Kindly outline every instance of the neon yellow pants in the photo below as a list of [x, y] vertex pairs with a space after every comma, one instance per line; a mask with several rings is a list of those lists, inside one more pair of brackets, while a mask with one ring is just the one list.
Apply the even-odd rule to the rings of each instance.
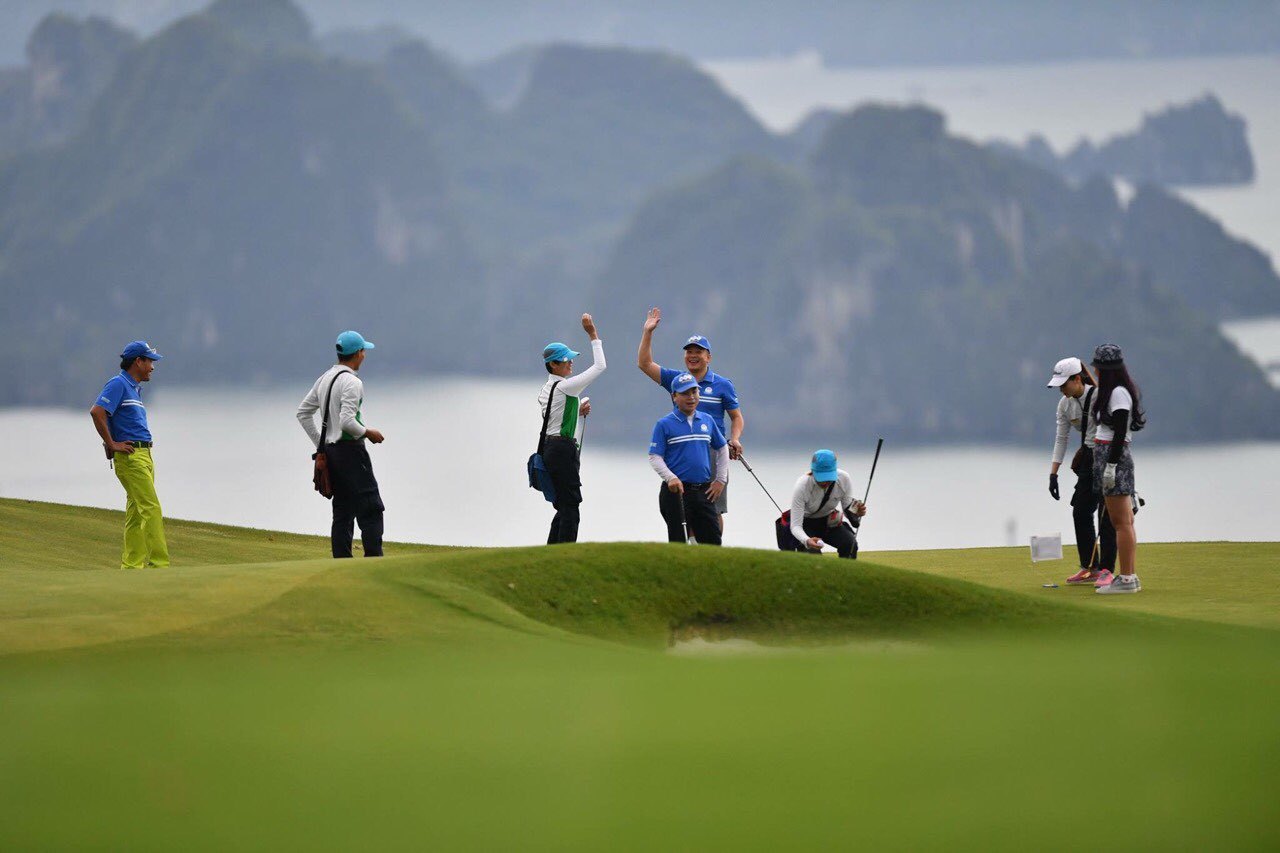
[[120, 568], [169, 567], [170, 559], [164, 532], [161, 508], [154, 485], [154, 466], [150, 449], [137, 447], [132, 454], [114, 453], [114, 470], [127, 495], [123, 550]]

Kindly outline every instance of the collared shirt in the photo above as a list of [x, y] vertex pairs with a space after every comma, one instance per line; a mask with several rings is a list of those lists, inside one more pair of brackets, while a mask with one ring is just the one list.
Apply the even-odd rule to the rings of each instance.
[[[1087, 427], [1084, 437], [1084, 445], [1091, 448], [1095, 445], [1095, 437], [1098, 427], [1097, 421], [1092, 412], [1085, 412], [1082, 399], [1063, 395], [1057, 404], [1055, 442], [1051, 462], [1061, 463], [1064, 459], [1072, 430], [1081, 430], [1087, 417]], [[1097, 389], [1091, 386], [1086, 388], [1085, 397], [1089, 400], [1090, 408]]]
[[602, 340], [596, 339], [591, 341], [593, 364], [581, 373], [564, 378], [549, 374], [537, 397], [540, 416], [548, 410], [548, 395], [554, 386], [556, 395], [551, 399], [546, 433], [547, 437], [572, 437], [581, 445], [583, 424], [580, 408], [582, 393], [607, 368]]
[[[740, 408], [739, 402], [734, 383], [730, 380], [709, 370], [699, 383], [700, 396], [698, 410], [712, 417], [723, 431], [727, 412]], [[670, 394], [674, 378], [688, 371], [660, 368], [660, 383]]]
[[141, 383], [136, 381], [126, 371], [122, 371], [107, 381], [95, 403], [107, 412], [107, 424], [112, 438], [116, 441], [152, 441], [145, 407], [141, 399]]
[[837, 469], [837, 479], [830, 484], [832, 488], [828, 491], [828, 483], [818, 483], [810, 473], [802, 474], [794, 485], [790, 513], [791, 531], [799, 541], [804, 542], [808, 537], [803, 528], [803, 520], [827, 517], [834, 512], [840, 517], [857, 501], [849, 474], [844, 469]]
[[677, 410], [659, 419], [655, 425], [649, 449], [650, 454], [662, 457], [666, 465], [677, 478], [686, 483], [708, 483], [713, 477], [711, 450], [725, 447], [727, 443], [719, 426], [709, 415], [697, 410], [692, 416], [686, 416]]
[[[320, 443], [321, 409], [326, 398], [331, 398], [325, 443], [335, 443], [341, 440], [354, 440], [364, 437], [366, 430], [362, 420], [363, 383], [350, 367], [336, 363], [318, 378], [297, 409], [296, 416], [314, 446]], [[330, 386], [334, 391], [329, 394]]]

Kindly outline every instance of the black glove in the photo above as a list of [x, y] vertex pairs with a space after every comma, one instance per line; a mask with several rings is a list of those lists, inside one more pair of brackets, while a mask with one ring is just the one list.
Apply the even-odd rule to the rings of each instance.
[[1055, 500], [1060, 500], [1060, 494], [1057, 474], [1050, 474], [1049, 481], [1049, 492], [1054, 499]]

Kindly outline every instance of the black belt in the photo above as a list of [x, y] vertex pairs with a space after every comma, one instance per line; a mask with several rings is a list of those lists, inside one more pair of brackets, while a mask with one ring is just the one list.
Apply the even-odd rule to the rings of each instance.
[[709, 487], [710, 483], [706, 482], [694, 483], [684, 482], [683, 484], [686, 489], [699, 490], [704, 490]]
[[547, 442], [560, 441], [567, 441], [576, 442], [575, 438], [567, 436], [549, 436], [545, 438]]
[[125, 441], [124, 443], [137, 448], [149, 449], [153, 447], [153, 441]]

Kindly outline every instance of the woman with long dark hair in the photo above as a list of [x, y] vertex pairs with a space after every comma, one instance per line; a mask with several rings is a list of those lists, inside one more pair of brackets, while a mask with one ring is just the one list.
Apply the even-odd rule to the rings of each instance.
[[1118, 573], [1109, 582], [1099, 579], [1095, 584], [1097, 592], [1106, 594], [1135, 593], [1142, 589], [1136, 573], [1136, 535], [1133, 518], [1133, 502], [1135, 491], [1134, 465], [1129, 446], [1131, 434], [1142, 429], [1146, 423], [1139, 389], [1127, 371], [1120, 346], [1105, 343], [1095, 350], [1092, 364], [1098, 371], [1098, 385], [1093, 413], [1098, 423], [1094, 457], [1094, 488], [1105, 502], [1105, 511], [1116, 531]]
[[1061, 394], [1056, 413], [1056, 433], [1049, 478], [1049, 491], [1054, 500], [1060, 500], [1058, 472], [1065, 457], [1073, 429], [1080, 432], [1079, 446], [1074, 452], [1070, 465], [1077, 478], [1070, 502], [1072, 509], [1080, 569], [1065, 581], [1072, 585], [1093, 584], [1103, 578], [1110, 578], [1114, 569], [1116, 552], [1115, 531], [1106, 514], [1101, 517], [1096, 534], [1094, 521], [1101, 499], [1093, 490], [1093, 459], [1097, 420], [1091, 412], [1097, 392], [1095, 380], [1079, 358], [1069, 357], [1058, 361], [1047, 387], [1060, 389]]

